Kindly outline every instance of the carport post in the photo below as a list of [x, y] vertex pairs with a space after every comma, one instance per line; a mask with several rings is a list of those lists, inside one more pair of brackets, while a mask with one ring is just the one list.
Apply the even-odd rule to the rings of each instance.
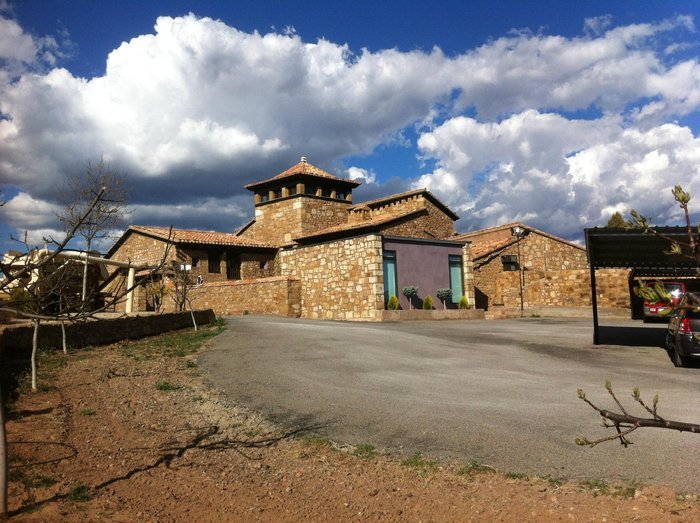
[[593, 335], [593, 344], [596, 345], [600, 344], [599, 337], [599, 326], [598, 322], [597, 301], [597, 295], [595, 273], [595, 268], [592, 264], [590, 267], [590, 273], [592, 305], [593, 321], [593, 326], [594, 330]]

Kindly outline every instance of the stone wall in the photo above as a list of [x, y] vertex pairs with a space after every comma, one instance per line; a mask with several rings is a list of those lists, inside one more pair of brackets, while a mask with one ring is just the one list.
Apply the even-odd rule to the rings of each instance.
[[[587, 268], [561, 271], [524, 271], [523, 301], [525, 309], [541, 307], [591, 307], [590, 273]], [[630, 299], [628, 277], [628, 270], [620, 269], [601, 269], [596, 271], [596, 282], [598, 301], [598, 307], [605, 308], [630, 309]], [[504, 272], [499, 277], [497, 283], [497, 291], [494, 297], [494, 304], [502, 305], [508, 308], [520, 308], [520, 295], [517, 272]]]
[[[190, 290], [193, 306], [199, 308], [206, 308], [214, 310], [217, 315], [223, 316], [244, 314], [246, 312], [253, 314], [271, 314], [294, 317], [299, 317], [301, 312], [301, 284], [297, 278], [289, 277], [272, 277], [267, 278], [244, 280], [232, 280], [208, 283], [195, 287]], [[165, 306], [166, 310], [172, 310], [174, 306], [172, 300], [166, 300]]]
[[[153, 238], [137, 233], [131, 232], [123, 243], [112, 255], [111, 259], [124, 262], [130, 262], [135, 265], [146, 265], [153, 266], [157, 265], [161, 262], [166, 251], [167, 243], [162, 240]], [[171, 247], [167, 253], [167, 261], [176, 260], [176, 249]], [[107, 266], [109, 271], [112, 272], [117, 269], [112, 266]]]
[[348, 217], [348, 223], [360, 223], [369, 219], [394, 215], [414, 210], [426, 210], [425, 214], [418, 215], [397, 224], [393, 224], [383, 228], [381, 233], [388, 235], [437, 239], [450, 239], [455, 233], [453, 220], [431, 202], [422, 195], [415, 195], [374, 208], [360, 207], [352, 211]]
[[346, 223], [348, 219], [348, 208], [351, 202], [346, 200], [341, 200], [303, 195], [297, 195], [288, 198], [257, 205], [255, 211], [255, 223], [244, 232], [242, 236], [253, 238], [259, 241], [279, 245], [292, 243], [293, 239], [312, 233], [321, 229]]
[[380, 235], [366, 235], [357, 237], [302, 247], [293, 248], [281, 251], [279, 255], [279, 265], [282, 276], [301, 279], [301, 316], [305, 318], [351, 320], [380, 320], [383, 308], [383, 283], [382, 240]]
[[[67, 343], [69, 347], [81, 347], [91, 345], [102, 345], [117, 342], [126, 339], [136, 339], [174, 330], [192, 327], [192, 319], [189, 311], [184, 313], [152, 314], [98, 320], [72, 324], [66, 326]], [[21, 359], [29, 356], [32, 346], [33, 326], [28, 325], [6, 327], [0, 331], [0, 357], [4, 357]], [[38, 343], [39, 348], [62, 348], [62, 336], [60, 324], [40, 324]], [[196, 310], [193, 314], [199, 326], [211, 323], [216, 319], [213, 310]]]
[[414, 216], [410, 219], [400, 223], [387, 226], [382, 229], [383, 234], [391, 236], [401, 236], [434, 239], [450, 239], [454, 234], [454, 223], [451, 218], [427, 200], [423, 199], [424, 204], [425, 214]]

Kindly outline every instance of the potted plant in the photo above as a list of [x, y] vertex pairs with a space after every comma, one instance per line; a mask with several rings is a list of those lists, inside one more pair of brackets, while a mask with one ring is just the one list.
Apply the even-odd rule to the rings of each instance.
[[404, 296], [408, 299], [409, 303], [409, 309], [412, 310], [412, 298], [418, 295], [418, 287], [412, 286], [405, 286], [407, 287], [403, 287], [402, 292]]
[[443, 308], [446, 309], [446, 301], [451, 298], [452, 294], [452, 290], [448, 288], [440, 288], [436, 290], [436, 295], [438, 299], [442, 301], [443, 305]]

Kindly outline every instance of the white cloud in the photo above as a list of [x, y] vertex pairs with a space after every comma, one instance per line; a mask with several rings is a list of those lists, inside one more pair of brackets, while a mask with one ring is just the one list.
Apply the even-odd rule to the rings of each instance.
[[453, 118], [419, 139], [419, 146], [424, 154], [438, 160], [438, 167], [415, 182], [414, 186], [427, 186], [461, 213], [463, 229], [480, 228], [517, 220], [566, 236], [578, 235], [583, 227], [604, 224], [614, 210], [635, 208], [644, 214], [653, 216], [657, 223], [675, 223], [682, 217], [670, 194], [670, 188], [679, 183], [694, 194], [700, 194], [700, 141], [688, 128], [673, 124], [666, 124], [645, 130], [624, 127], [620, 119], [608, 117], [590, 121], [570, 120], [558, 115], [527, 111], [497, 123], [481, 123], [466, 117]]
[[376, 183], [376, 173], [372, 170], [365, 169], [360, 167], [352, 166], [348, 168], [348, 178], [355, 180], [361, 179], [365, 183], [372, 184]]
[[58, 207], [46, 201], [33, 198], [32, 196], [25, 192], [20, 192], [9, 200], [6, 204], [0, 207], [0, 216], [12, 225], [19, 228], [24, 227], [39, 227], [54, 223]]

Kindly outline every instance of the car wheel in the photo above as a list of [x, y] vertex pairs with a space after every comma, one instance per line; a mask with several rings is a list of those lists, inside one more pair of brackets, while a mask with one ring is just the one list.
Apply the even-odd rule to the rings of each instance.
[[674, 350], [673, 353], [673, 360], [674, 366], [679, 367], [683, 367], [687, 366], [688, 362], [687, 358], [680, 354], [678, 350]]

